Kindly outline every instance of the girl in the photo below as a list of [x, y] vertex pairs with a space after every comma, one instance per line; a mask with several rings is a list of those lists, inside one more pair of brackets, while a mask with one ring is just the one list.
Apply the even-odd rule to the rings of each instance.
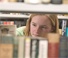
[[25, 26], [18, 28], [17, 27], [16, 34], [19, 36], [30, 36], [35, 37], [39, 36], [40, 37], [44, 37], [45, 36], [46, 38], [47, 33], [59, 33], [59, 26], [58, 19], [56, 14], [31, 14], [29, 19], [27, 21], [26, 26]]

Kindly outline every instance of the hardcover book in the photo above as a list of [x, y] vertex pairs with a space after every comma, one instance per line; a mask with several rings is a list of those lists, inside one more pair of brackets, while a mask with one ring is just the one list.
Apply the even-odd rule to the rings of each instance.
[[49, 42], [48, 43], [48, 58], [59, 58], [59, 43], [60, 35], [56, 33], [49, 33], [47, 37], [48, 37]]

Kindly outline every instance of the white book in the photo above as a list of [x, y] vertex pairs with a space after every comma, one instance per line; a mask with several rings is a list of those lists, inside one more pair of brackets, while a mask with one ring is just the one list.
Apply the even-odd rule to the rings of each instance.
[[48, 58], [48, 41], [46, 40], [39, 40], [39, 57], [37, 58]]
[[30, 44], [31, 46], [30, 42], [31, 44], [31, 39], [28, 37], [26, 37], [25, 40], [25, 58], [30, 58]]
[[19, 36], [18, 39], [19, 40], [18, 43], [18, 58], [24, 58], [24, 40], [25, 38], [21, 36]]
[[66, 30], [66, 28], [67, 20], [62, 20], [62, 34], [64, 37]]
[[29, 3], [36, 4], [41, 3], [41, 0], [24, 0], [25, 3]]

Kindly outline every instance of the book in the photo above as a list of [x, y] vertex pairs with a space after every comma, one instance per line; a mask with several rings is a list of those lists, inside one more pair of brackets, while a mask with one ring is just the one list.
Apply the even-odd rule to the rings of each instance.
[[9, 2], [17, 2], [17, 0], [9, 0]]
[[35, 38], [36, 39], [31, 39], [31, 51], [30, 49], [31, 53], [31, 58], [38, 58], [38, 54], [39, 46], [39, 40]]
[[24, 53], [25, 51], [24, 55], [25, 54], [24, 58], [30, 58], [30, 45], [31, 41], [30, 37], [25, 37], [25, 47], [24, 45], [25, 50]]
[[62, 0], [63, 4], [68, 4], [68, 0]]
[[66, 43], [67, 41], [67, 58], [68, 58], [68, 36], [67, 39]]
[[41, 2], [41, 0], [24, 0], [24, 3], [36, 4], [42, 3]]
[[67, 20], [62, 20], [62, 35], [65, 36], [66, 36], [66, 28]]
[[0, 58], [13, 58], [13, 51], [14, 39], [12, 36], [0, 36], [1, 41], [0, 42]]
[[[18, 58], [24, 58], [24, 53], [25, 47], [24, 49], [25, 43], [25, 38], [23, 36], [19, 36], [17, 37], [18, 39]], [[26, 48], [27, 48], [27, 47], [26, 46]], [[28, 53], [28, 52], [27, 51], [27, 53]]]
[[11, 36], [16, 36], [16, 25], [0, 25], [0, 35], [5, 35], [10, 36], [13, 35]]
[[48, 58], [59, 58], [59, 43], [60, 35], [57, 33], [49, 33], [47, 36], [49, 42], [48, 43]]
[[66, 30], [65, 35], [66, 36], [68, 37], [68, 19], [66, 25], [66, 29], [65, 32]]
[[39, 37], [31, 37], [31, 50], [30, 48], [31, 52], [31, 58], [48, 58], [48, 42], [47, 38]]
[[[22, 40], [21, 40], [21, 43], [19, 43], [20, 46], [18, 47], [21, 48], [20, 50], [18, 49], [19, 51], [18, 52], [22, 54], [19, 54], [19, 56], [21, 55], [22, 58], [24, 57], [24, 58], [42, 58], [43, 55], [43, 58], [45, 58], [46, 57], [47, 58], [48, 52], [47, 48], [48, 48], [48, 42], [46, 38], [42, 38], [42, 37], [23, 37], [23, 38], [21, 38]], [[23, 45], [21, 45], [22, 43]], [[23, 52], [23, 50], [25, 51]], [[23, 46], [24, 46], [24, 49]], [[42, 49], [43, 46], [43, 49]], [[24, 42], [23, 41], [24, 40]], [[23, 49], [21, 50], [21, 49]], [[23, 56], [23, 55], [25, 55]], [[23, 39], [24, 38], [24, 39]], [[45, 43], [45, 44], [44, 44]], [[22, 46], [22, 47], [21, 47]], [[44, 53], [43, 52], [44, 52]], [[42, 53], [42, 54], [41, 54]], [[40, 56], [41, 56], [41, 57]], [[19, 57], [20, 58], [20, 57]]]
[[13, 58], [18, 58], [18, 45], [19, 47], [18, 42], [19, 44], [18, 40], [18, 36], [14, 36], [14, 45], [13, 54]]
[[39, 40], [39, 57], [37, 58], [48, 58], [48, 40], [44, 39], [46, 40]]
[[24, 2], [24, 0], [17, 0], [17, 2]]
[[62, 4], [62, 0], [51, 0], [51, 3], [54, 4]]
[[42, 3], [44, 4], [48, 4], [52, 1], [50, 0], [42, 0]]
[[68, 38], [65, 36], [61, 36], [60, 39], [59, 50], [59, 58], [67, 58], [67, 49], [68, 51], [67, 46], [67, 40]]

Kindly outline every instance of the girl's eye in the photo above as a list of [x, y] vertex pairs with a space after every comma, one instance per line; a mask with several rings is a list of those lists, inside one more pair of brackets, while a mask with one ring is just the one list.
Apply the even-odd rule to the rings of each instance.
[[36, 24], [31, 24], [34, 26], [36, 26]]
[[47, 29], [47, 27], [45, 26], [41, 26], [42, 29]]

